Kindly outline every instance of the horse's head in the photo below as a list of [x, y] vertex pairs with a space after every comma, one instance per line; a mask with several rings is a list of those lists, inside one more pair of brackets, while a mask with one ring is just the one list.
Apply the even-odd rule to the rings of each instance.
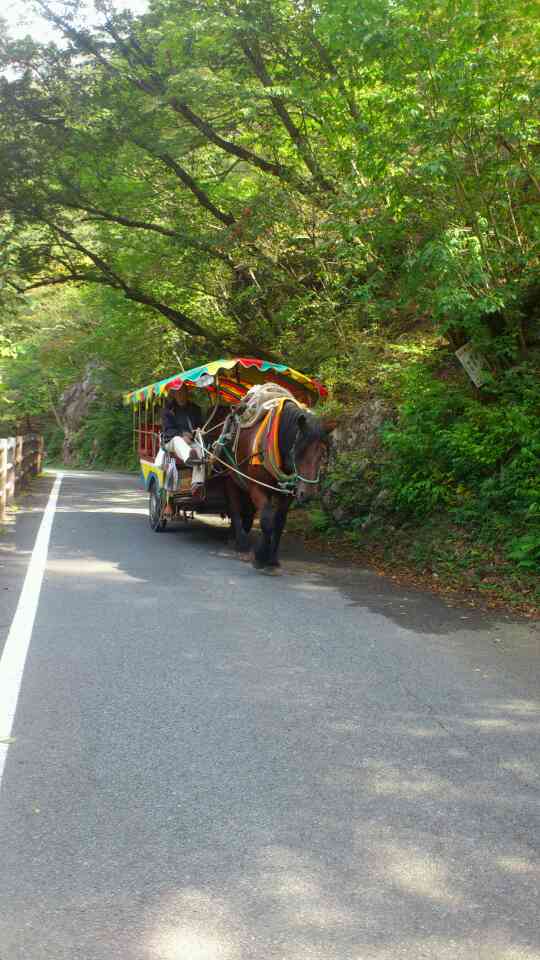
[[285, 404], [288, 414], [286, 428], [280, 434], [280, 446], [282, 457], [288, 471], [296, 474], [296, 498], [299, 504], [318, 494], [322, 468], [327, 460], [329, 436], [336, 427], [336, 421], [322, 420], [292, 404]]

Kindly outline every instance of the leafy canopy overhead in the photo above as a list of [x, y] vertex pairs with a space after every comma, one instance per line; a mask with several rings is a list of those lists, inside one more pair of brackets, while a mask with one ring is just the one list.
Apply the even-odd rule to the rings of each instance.
[[104, 0], [97, 3], [101, 25], [88, 27], [78, 2], [37, 4], [58, 32], [59, 45], [3, 39], [1, 49], [0, 113], [1, 295], [72, 283], [109, 288], [146, 312], [153, 311], [190, 338], [192, 352], [248, 351], [257, 355], [284, 355], [295, 365], [315, 368], [337, 354], [346, 354], [359, 333], [421, 316], [432, 321], [457, 346], [471, 338], [501, 357], [524, 347], [529, 336], [527, 302], [538, 281], [539, 144], [535, 100], [538, 90], [538, 22], [529, 0], [400, 0], [298, 2], [281, 0], [154, 0], [144, 17], [116, 11]]

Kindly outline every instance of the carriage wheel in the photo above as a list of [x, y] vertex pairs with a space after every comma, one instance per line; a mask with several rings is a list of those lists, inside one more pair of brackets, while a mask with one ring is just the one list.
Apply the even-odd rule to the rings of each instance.
[[167, 521], [163, 515], [164, 501], [162, 494], [154, 480], [151, 485], [150, 489], [149, 504], [149, 522], [152, 529], [156, 532], [160, 532], [165, 529]]

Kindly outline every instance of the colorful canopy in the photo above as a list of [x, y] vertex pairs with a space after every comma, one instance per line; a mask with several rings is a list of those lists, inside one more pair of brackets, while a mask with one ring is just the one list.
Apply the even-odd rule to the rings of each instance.
[[177, 390], [184, 386], [191, 388], [203, 388], [214, 395], [219, 392], [220, 397], [227, 403], [239, 402], [250, 387], [257, 383], [274, 382], [286, 387], [299, 399], [310, 404], [315, 403], [319, 397], [327, 396], [327, 389], [316, 380], [305, 375], [285, 365], [253, 358], [234, 358], [232, 359], [221, 359], [174, 375], [165, 379], [140, 388], [124, 395], [124, 402], [134, 404], [143, 403], [153, 398], [167, 396], [170, 391]]

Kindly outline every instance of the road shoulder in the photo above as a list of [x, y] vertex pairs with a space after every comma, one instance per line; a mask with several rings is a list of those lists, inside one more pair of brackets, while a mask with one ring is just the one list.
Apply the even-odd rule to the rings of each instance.
[[45, 473], [38, 477], [34, 478], [27, 489], [19, 493], [15, 504], [9, 508], [6, 522], [0, 525], [0, 657], [4, 647], [16, 609], [39, 528], [55, 477], [53, 473]]

